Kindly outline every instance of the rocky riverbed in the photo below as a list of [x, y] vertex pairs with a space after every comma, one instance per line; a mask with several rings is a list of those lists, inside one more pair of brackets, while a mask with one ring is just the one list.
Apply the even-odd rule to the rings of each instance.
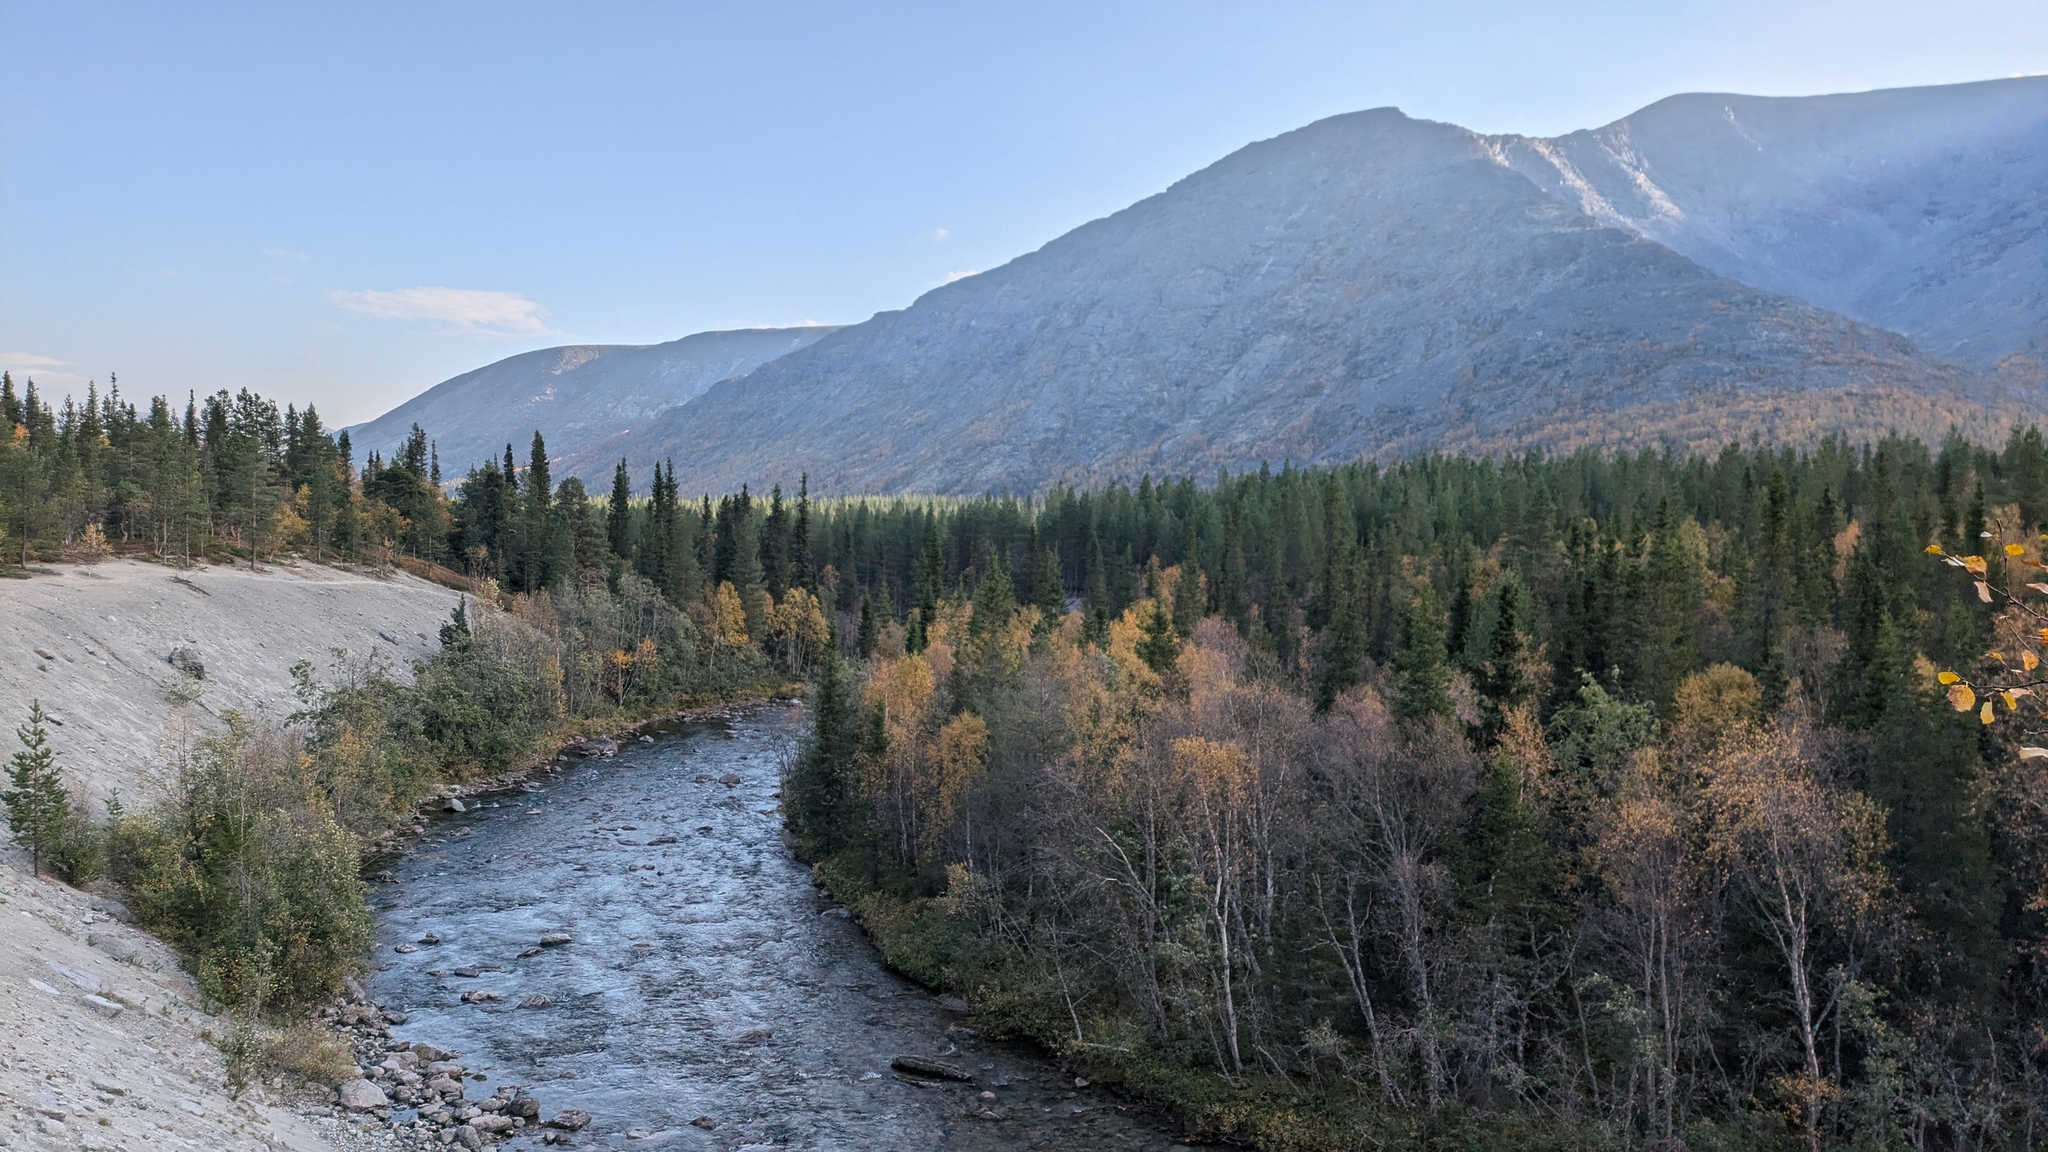
[[465, 798], [464, 811], [443, 813], [405, 856], [392, 860], [379, 898], [380, 936], [372, 973], [335, 1011], [365, 1075], [333, 1110], [370, 1143], [401, 1147], [578, 1146], [728, 1150], [744, 1147], [1178, 1150], [1174, 1136], [1121, 1095], [1079, 1079], [1029, 1046], [982, 1036], [966, 1003], [931, 994], [888, 972], [846, 912], [819, 889], [783, 843], [777, 769], [801, 728], [794, 710], [772, 707], [670, 729], [604, 757], [566, 761], [517, 789]]

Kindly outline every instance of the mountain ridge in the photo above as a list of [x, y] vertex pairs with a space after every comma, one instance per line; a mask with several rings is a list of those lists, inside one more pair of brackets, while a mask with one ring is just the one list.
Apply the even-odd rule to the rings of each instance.
[[1395, 455], [1448, 443], [1544, 443], [1540, 428], [1593, 397], [1608, 408], [1683, 403], [1716, 386], [1750, 393], [1855, 388], [1967, 401], [1968, 377], [1923, 355], [1901, 336], [1724, 278], [1631, 230], [1604, 225], [1503, 165], [1485, 136], [1378, 108], [1330, 118], [1239, 150], [1162, 191], [978, 276], [944, 286], [790, 357], [714, 386], [694, 402], [602, 447], [611, 458], [671, 457], [686, 488], [716, 491], [808, 470], [818, 490], [968, 492], [1255, 465]]
[[448, 474], [498, 454], [510, 442], [522, 460], [534, 430], [542, 431], [552, 452], [560, 453], [687, 402], [719, 379], [743, 373], [839, 330], [836, 325], [709, 331], [651, 345], [567, 345], [520, 353], [445, 380], [375, 419], [348, 428], [358, 461], [371, 450], [391, 454], [417, 422], [433, 436]]
[[2041, 412], [2048, 334], [2048, 78], [1817, 97], [1671, 96], [1603, 127], [1549, 138], [1481, 134], [1384, 108], [1341, 114], [1238, 149], [1156, 193], [1000, 265], [711, 381], [682, 403], [594, 421], [558, 442], [558, 474], [602, 479], [617, 461], [671, 460], [685, 490], [719, 491], [811, 473], [814, 491], [963, 493], [1255, 466], [1397, 456], [1434, 449], [1715, 447], [1733, 438], [1868, 435], [1896, 427], [1994, 438], [2009, 421]]

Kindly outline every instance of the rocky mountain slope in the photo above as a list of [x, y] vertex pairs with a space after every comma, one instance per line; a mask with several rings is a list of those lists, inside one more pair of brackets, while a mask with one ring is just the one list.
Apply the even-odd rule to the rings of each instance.
[[511, 444], [523, 464], [534, 430], [542, 430], [552, 451], [568, 451], [636, 426], [657, 414], [694, 398], [716, 381], [746, 373], [777, 357], [806, 346], [838, 329], [832, 326], [704, 332], [654, 346], [588, 345], [550, 348], [513, 356], [442, 382], [378, 418], [349, 429], [358, 462], [371, 450], [390, 456], [416, 422], [435, 438], [444, 470], [451, 478]]
[[1439, 447], [1655, 443], [1716, 444], [1750, 429], [1773, 433], [1788, 414], [1805, 434], [1882, 419], [1976, 419], [1967, 380], [1894, 333], [1718, 275], [1683, 255], [1556, 198], [1505, 163], [1497, 141], [1385, 109], [1332, 118], [1241, 150], [1161, 193], [998, 268], [955, 283], [732, 381], [598, 449], [599, 459], [673, 457], [686, 491], [724, 489], [811, 472], [814, 490], [971, 492], [1162, 472], [1379, 457]]
[[[1953, 427], [1986, 439], [2048, 405], [2048, 77], [1787, 100], [1714, 94], [1671, 97], [1609, 126], [1552, 139], [1483, 135], [1384, 109], [1333, 118], [1245, 148], [1124, 211], [1080, 227], [1034, 252], [849, 328], [707, 334], [643, 350], [560, 349], [512, 359], [446, 383], [374, 423], [359, 447], [393, 444], [416, 419], [439, 438], [447, 472], [544, 427], [566, 474], [602, 484], [621, 456], [644, 478], [652, 461], [672, 458], [686, 491], [716, 491], [810, 474], [821, 492], [967, 492], [1274, 463], [1383, 458], [1421, 450], [1715, 445], [1751, 434], [1799, 442], [1836, 430], [1862, 436], [1896, 428], [1934, 437]], [[712, 348], [724, 350], [677, 369], [660, 349]]]
[[1547, 191], [1597, 220], [1633, 230], [1732, 278], [1906, 334], [1933, 356], [1982, 367], [2005, 366], [2038, 384], [2048, 328], [2048, 76], [1959, 85], [1792, 99], [1713, 94], [1672, 96], [1607, 126], [1554, 139], [1494, 138], [1506, 162]]

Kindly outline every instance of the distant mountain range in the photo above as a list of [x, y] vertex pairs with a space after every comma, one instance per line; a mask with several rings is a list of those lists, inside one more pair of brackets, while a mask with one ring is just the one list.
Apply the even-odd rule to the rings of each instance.
[[416, 419], [439, 437], [446, 465], [450, 429], [483, 419], [520, 422], [520, 446], [541, 426], [568, 473], [600, 481], [623, 456], [643, 481], [654, 459], [672, 459], [685, 491], [718, 491], [811, 473], [814, 491], [958, 493], [1277, 464], [1388, 457], [1433, 449], [1713, 446], [1750, 435], [1805, 441], [1831, 431], [1999, 434], [2006, 421], [2042, 410], [2048, 331], [2048, 77], [1804, 99], [1690, 94], [1666, 99], [1607, 127], [1551, 139], [1483, 135], [1382, 109], [1331, 118], [1240, 150], [1158, 194], [1007, 263], [846, 329], [707, 334], [633, 353], [758, 334], [729, 372], [700, 357], [685, 390], [617, 350], [599, 360], [607, 385], [581, 388], [573, 405], [539, 401], [550, 359], [584, 349], [528, 353], [445, 383], [369, 426], [391, 439]]
[[371, 450], [390, 456], [417, 422], [434, 439], [446, 473], [458, 476], [471, 464], [500, 456], [508, 443], [523, 465], [535, 430], [542, 431], [553, 452], [625, 434], [664, 411], [695, 398], [717, 381], [747, 373], [772, 359], [804, 347], [838, 330], [836, 325], [706, 332], [655, 345], [582, 345], [551, 348], [516, 355], [444, 381], [376, 419], [348, 429], [359, 462]]

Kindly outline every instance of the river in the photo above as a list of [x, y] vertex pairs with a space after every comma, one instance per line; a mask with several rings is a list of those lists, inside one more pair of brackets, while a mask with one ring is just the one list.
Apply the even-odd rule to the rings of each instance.
[[[1179, 1149], [1171, 1133], [1115, 1094], [1076, 1083], [1030, 1045], [985, 1039], [921, 988], [888, 972], [856, 926], [822, 894], [782, 842], [777, 770], [800, 729], [795, 711], [775, 706], [670, 729], [611, 758], [566, 762], [522, 789], [477, 798], [466, 812], [439, 818], [409, 854], [389, 865], [397, 886], [383, 887], [372, 995], [408, 1016], [394, 1036], [460, 1050], [487, 1090], [507, 1083], [528, 1086], [549, 1113], [573, 1106], [596, 1117], [576, 1143], [602, 1147], [872, 1149]], [[922, 1087], [897, 1078], [889, 1063], [899, 1053], [937, 1057], [973, 1072], [975, 1083]], [[572, 943], [533, 951], [549, 932], [567, 933]], [[465, 1004], [464, 992], [497, 993], [498, 999]]]

